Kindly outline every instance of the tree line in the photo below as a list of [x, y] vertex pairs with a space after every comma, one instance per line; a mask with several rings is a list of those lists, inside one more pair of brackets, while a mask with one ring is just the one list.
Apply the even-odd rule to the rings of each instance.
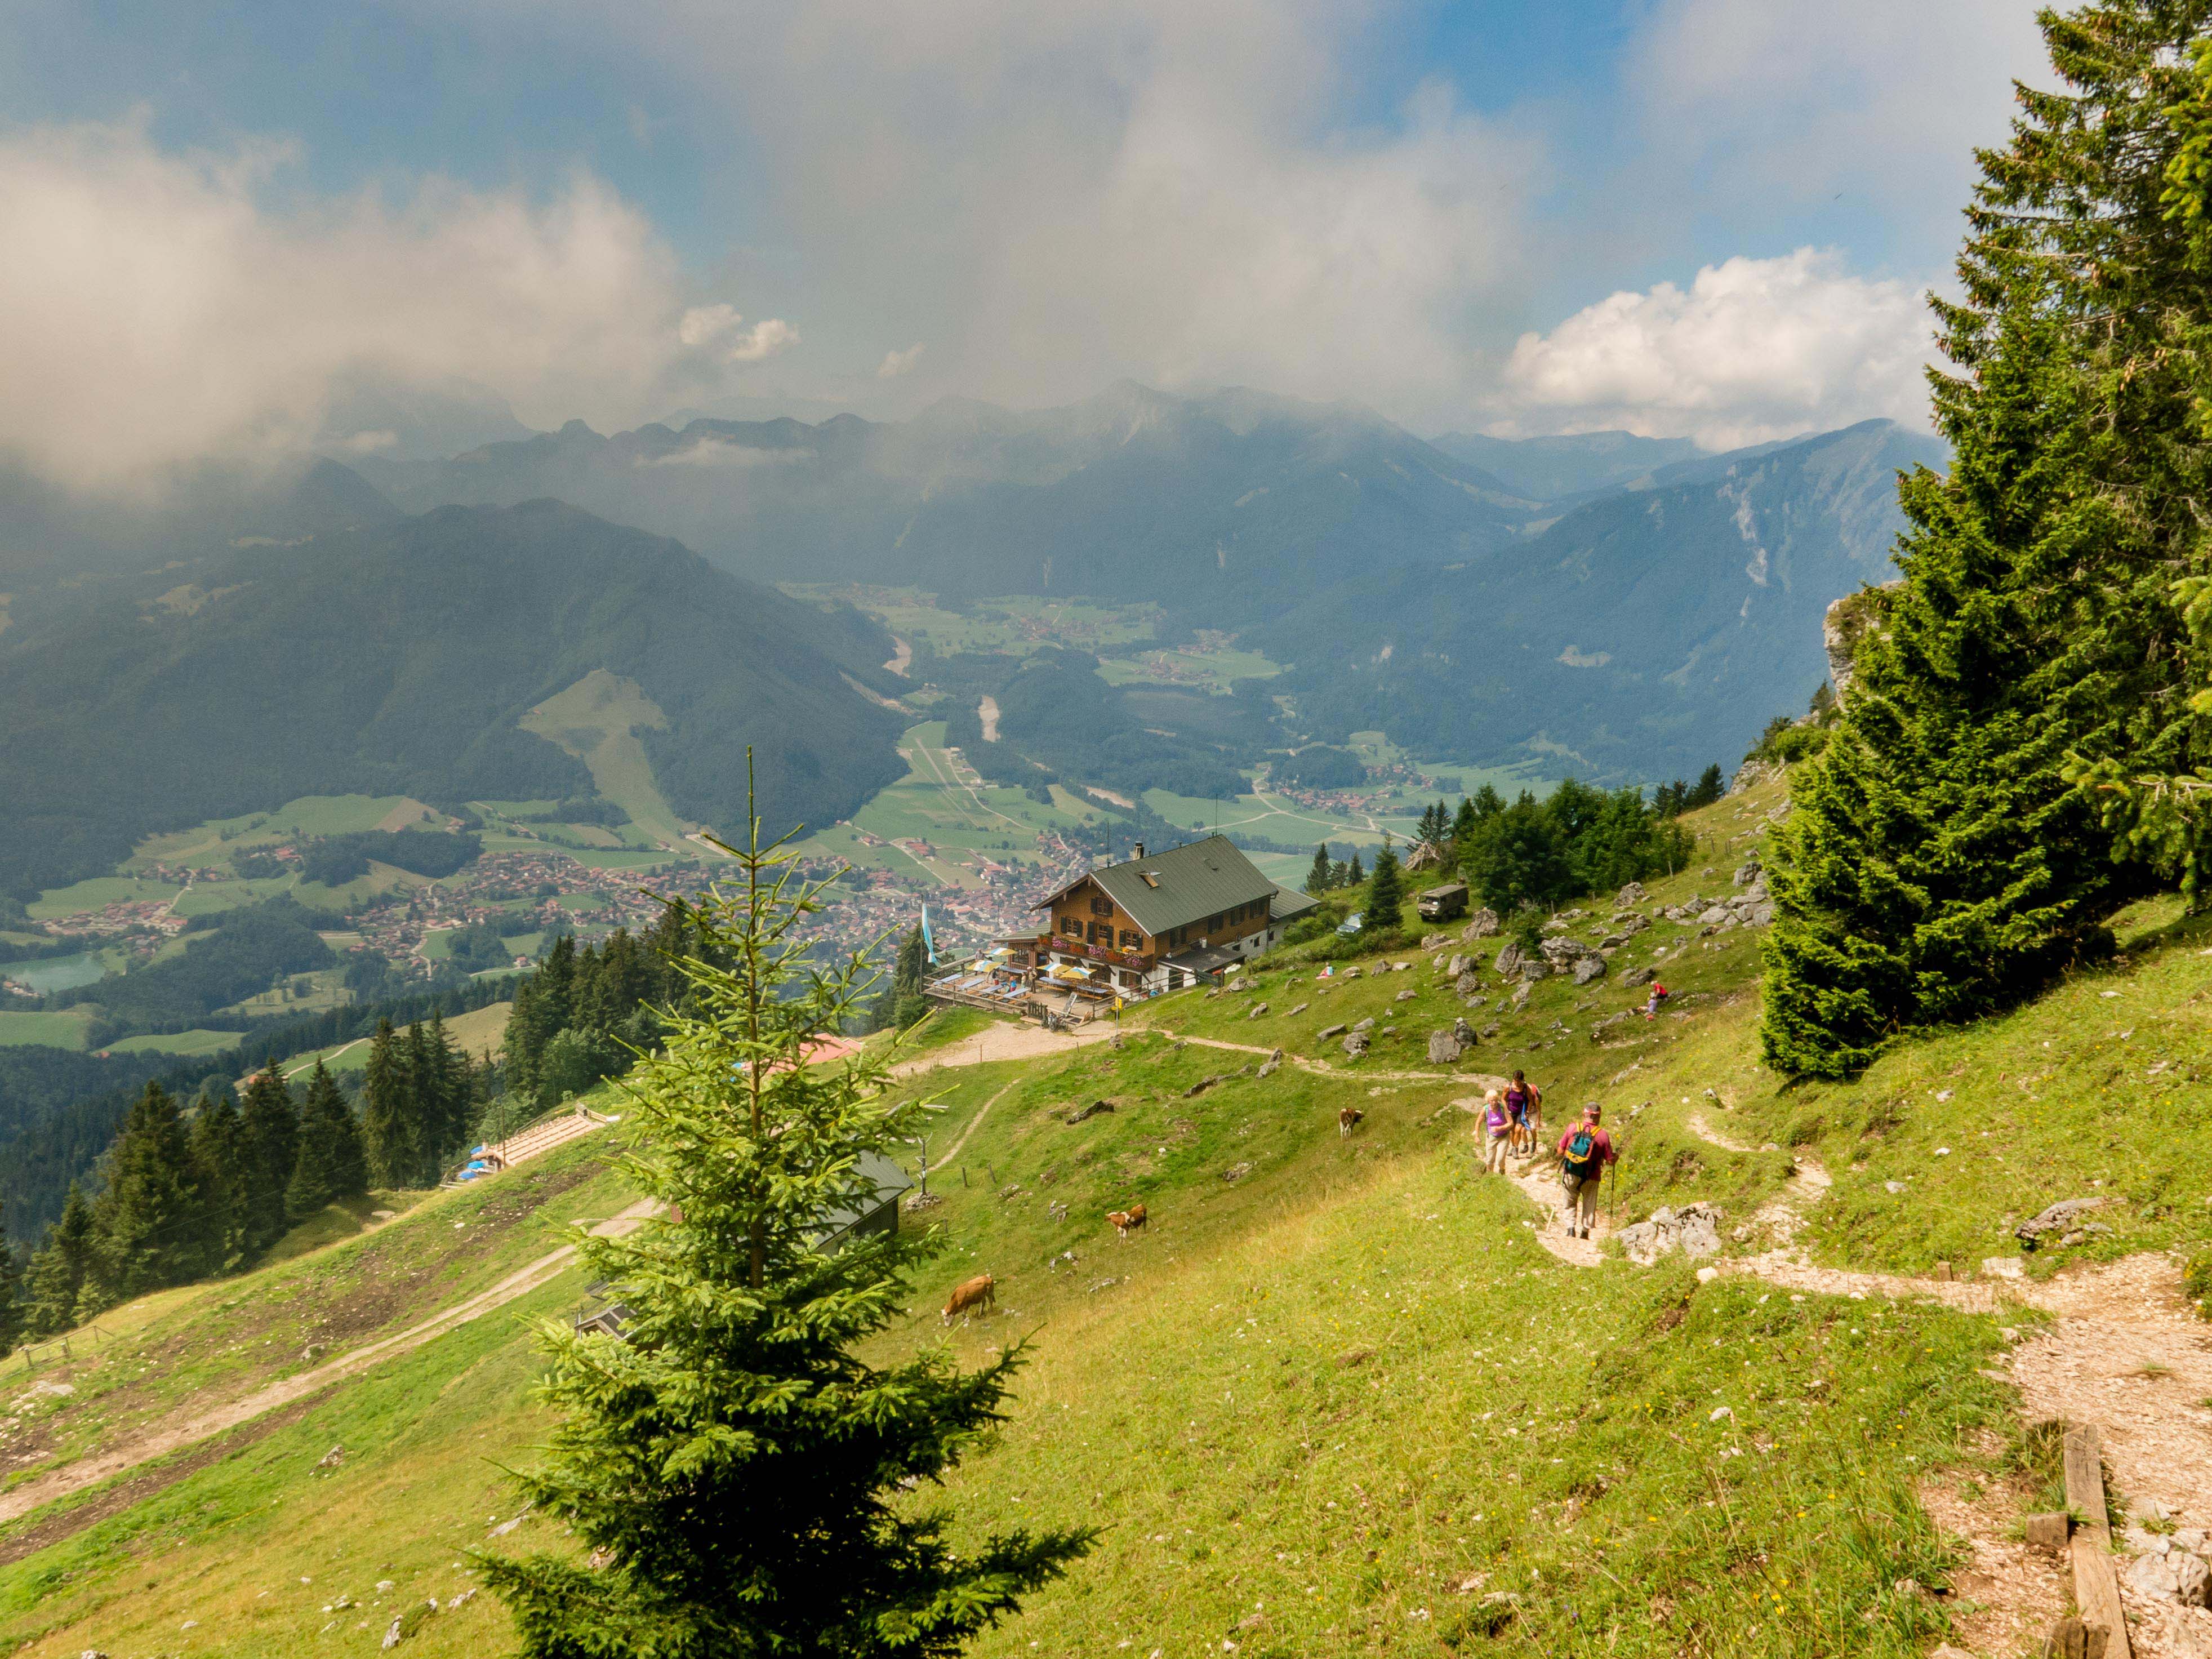
[[2053, 82], [2021, 82], [2011, 141], [1980, 154], [1954, 299], [1932, 301], [1946, 365], [1930, 372], [1934, 422], [1954, 448], [1948, 476], [1923, 469], [1902, 478], [1899, 581], [1853, 597], [1841, 612], [1853, 665], [1824, 744], [1796, 770], [1790, 816], [1771, 838], [1767, 869], [1778, 918], [1765, 943], [1762, 1043], [1767, 1062], [1791, 1076], [1855, 1074], [1900, 1034], [1985, 1017], [2032, 995], [2068, 968], [2111, 953], [2110, 915], [2127, 899], [2166, 884], [2201, 908], [2212, 854], [2212, 556], [2202, 506], [2212, 471], [2212, 9], [2200, 1], [2111, 0], [2041, 19]]
[[680, 963], [714, 947], [700, 933], [695, 907], [678, 899], [665, 902], [661, 916], [641, 936], [619, 927], [598, 946], [578, 946], [571, 935], [556, 940], [533, 974], [518, 986], [505, 1036], [504, 1056], [508, 1091], [519, 1102], [543, 1110], [629, 1068], [636, 1054], [657, 1046], [663, 1025], [658, 1010], [681, 1003], [690, 992]]
[[[1612, 892], [1627, 883], [1680, 869], [1689, 859], [1693, 839], [1676, 820], [1682, 812], [1717, 801], [1724, 787], [1717, 764], [1694, 784], [1680, 781], [1663, 786], [1649, 804], [1638, 787], [1607, 791], [1569, 779], [1541, 800], [1526, 789], [1510, 803], [1490, 784], [1463, 798], [1455, 814], [1440, 800], [1424, 810], [1417, 836], [1443, 854], [1443, 866], [1422, 878], [1442, 883], [1455, 873], [1504, 918], [1524, 909], [1548, 910], [1583, 894]], [[1363, 878], [1356, 850], [1348, 863], [1333, 860], [1326, 844], [1317, 848], [1305, 889], [1311, 895], [1358, 884]], [[1373, 902], [1373, 884], [1382, 882], [1385, 856], [1393, 884], [1399, 880], [1398, 856], [1386, 847], [1370, 881], [1368, 908], [1382, 915]]]
[[337, 1080], [318, 1057], [297, 1094], [273, 1055], [237, 1091], [219, 1083], [187, 1108], [157, 1079], [144, 1085], [98, 1166], [96, 1196], [73, 1181], [60, 1211], [25, 1265], [0, 1244], [0, 1351], [18, 1339], [69, 1330], [108, 1307], [149, 1291], [255, 1266], [290, 1229], [337, 1202], [363, 1198], [372, 1190], [428, 1187], [472, 1136], [497, 1084], [492, 1061], [474, 1063], [451, 1042], [440, 1011], [400, 1031], [382, 1018], [372, 1042], [358, 1116]]

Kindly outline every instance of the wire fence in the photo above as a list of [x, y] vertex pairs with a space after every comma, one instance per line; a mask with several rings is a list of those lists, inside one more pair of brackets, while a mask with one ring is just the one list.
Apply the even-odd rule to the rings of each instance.
[[120, 1340], [118, 1335], [106, 1330], [96, 1322], [54, 1338], [22, 1344], [0, 1358], [0, 1381], [17, 1373], [27, 1374], [101, 1352]]

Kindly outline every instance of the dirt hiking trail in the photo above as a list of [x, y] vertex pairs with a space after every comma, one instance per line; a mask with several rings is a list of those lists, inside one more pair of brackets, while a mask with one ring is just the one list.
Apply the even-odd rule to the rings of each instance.
[[[559, 1275], [576, 1256], [576, 1246], [565, 1245], [538, 1259], [490, 1287], [445, 1309], [413, 1327], [373, 1342], [319, 1366], [272, 1383], [235, 1401], [194, 1415], [180, 1415], [101, 1452], [82, 1458], [0, 1495], [0, 1523], [9, 1522], [47, 1504], [279, 1409], [398, 1355], [411, 1352], [443, 1334], [514, 1301]], [[631, 1231], [655, 1209], [655, 1201], [646, 1199], [592, 1228], [596, 1236], [617, 1237]]]

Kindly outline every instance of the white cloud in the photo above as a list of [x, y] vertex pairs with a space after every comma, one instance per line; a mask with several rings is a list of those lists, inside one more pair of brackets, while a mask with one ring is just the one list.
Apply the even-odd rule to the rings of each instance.
[[721, 360], [736, 365], [759, 362], [800, 342], [796, 328], [779, 318], [763, 319], [749, 330], [741, 330], [743, 317], [727, 302], [688, 308], [681, 319], [678, 331], [679, 341], [688, 348], [714, 348]]
[[906, 375], [914, 369], [925, 349], [924, 344], [918, 343], [904, 350], [889, 350], [875, 371], [878, 380], [890, 380]]
[[805, 447], [764, 448], [736, 443], [710, 434], [678, 450], [656, 457], [639, 456], [634, 464], [638, 468], [676, 466], [718, 469], [775, 468], [810, 463], [817, 459], [817, 451]]
[[1699, 270], [1687, 290], [1663, 283], [1645, 293], [1620, 292], [1571, 316], [1547, 333], [1523, 335], [1506, 363], [1503, 402], [1510, 428], [1535, 431], [1622, 428], [1651, 436], [1689, 436], [1714, 449], [1757, 442], [1876, 416], [1924, 424], [1927, 398], [1921, 368], [1934, 355], [1929, 319], [1920, 295], [1902, 283], [1855, 276], [1832, 252], [1805, 248], [1769, 260], [1737, 258]]
[[0, 140], [0, 222], [9, 228], [0, 271], [0, 449], [47, 476], [82, 487], [132, 482], [165, 467], [211, 455], [250, 455], [305, 445], [319, 432], [336, 382], [365, 373], [399, 385], [470, 379], [503, 395], [531, 424], [631, 422], [720, 384], [720, 361], [751, 361], [796, 339], [787, 324], [770, 320], [713, 353], [689, 338], [701, 310], [683, 311], [684, 276], [673, 256], [638, 214], [586, 175], [544, 203], [430, 180], [398, 203], [370, 194], [323, 200], [277, 188], [289, 155], [268, 147], [226, 156], [164, 154], [137, 125], [29, 129]]
[[[601, 7], [595, 27], [690, 83], [699, 116], [746, 135], [727, 185], [731, 202], [762, 222], [732, 258], [778, 295], [804, 294], [815, 338], [866, 339], [893, 317], [929, 343], [930, 385], [1018, 403], [1066, 400], [1123, 375], [1170, 386], [1248, 382], [1296, 395], [1367, 399], [1410, 416], [1460, 409], [1504, 343], [1480, 319], [1518, 301], [1525, 200], [1547, 186], [1542, 148], [1524, 131], [1468, 111], [1443, 84], [1425, 85], [1378, 111], [1365, 68], [1400, 14], [1398, 0], [1071, 0], [1047, 6], [963, 0], [919, 8], [833, 0], [788, 8], [679, 0], [662, 8]], [[851, 377], [895, 396], [913, 381], [891, 373], [896, 353]], [[519, 26], [513, 0], [489, 0], [504, 26]]]

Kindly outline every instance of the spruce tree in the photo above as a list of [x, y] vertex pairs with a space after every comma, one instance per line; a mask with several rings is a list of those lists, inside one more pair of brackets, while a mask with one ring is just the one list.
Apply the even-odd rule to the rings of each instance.
[[1310, 896], [1317, 896], [1329, 890], [1332, 878], [1332, 867], [1326, 842], [1316, 846], [1313, 861], [1304, 885], [1304, 890]]
[[191, 1152], [188, 1134], [173, 1097], [156, 1082], [150, 1082], [133, 1105], [106, 1160], [106, 1185], [92, 1208], [99, 1237], [95, 1255], [102, 1299], [115, 1302], [200, 1275], [213, 1265], [215, 1239], [210, 1235], [220, 1222]]
[[374, 1187], [401, 1189], [416, 1184], [426, 1155], [421, 1145], [404, 1048], [388, 1018], [380, 1018], [372, 1042], [363, 1081], [362, 1131], [370, 1181]]
[[1876, 596], [1875, 623], [1857, 643], [1852, 680], [1826, 747], [1796, 771], [1792, 813], [1771, 836], [1766, 871], [1778, 917], [1765, 940], [1762, 1046], [1769, 1063], [1791, 1075], [1844, 1076], [1862, 1069], [1895, 1032], [1978, 1017], [2028, 994], [2067, 962], [2110, 947], [2100, 920], [2123, 882], [2090, 805], [2067, 779], [2068, 752], [2107, 722], [2109, 635], [2094, 624], [2097, 563], [2125, 531], [2082, 465], [2087, 402], [2063, 358], [2062, 331], [2023, 280], [2023, 293], [1977, 350], [1973, 381], [1939, 387], [1938, 418], [1955, 452], [1948, 478], [1923, 469], [1905, 481], [1901, 584]]
[[827, 1218], [873, 1192], [860, 1160], [898, 1151], [915, 1129], [913, 1104], [893, 1103], [877, 1059], [808, 1067], [801, 1060], [814, 1032], [841, 1028], [868, 970], [859, 958], [825, 970], [798, 936], [817, 890], [796, 886], [784, 845], [763, 848], [756, 817], [731, 883], [702, 908], [701, 922], [736, 963], [727, 972], [687, 967], [691, 1010], [674, 1019], [663, 1052], [638, 1064], [624, 1082], [631, 1178], [682, 1218], [653, 1222], [627, 1238], [579, 1237], [587, 1270], [621, 1285], [631, 1318], [620, 1336], [580, 1334], [564, 1321], [539, 1327], [554, 1363], [543, 1395], [560, 1418], [543, 1465], [519, 1478], [525, 1496], [575, 1534], [574, 1552], [478, 1558], [531, 1659], [598, 1656], [830, 1655], [861, 1659], [953, 1655], [1089, 1546], [1088, 1531], [1013, 1531], [951, 1540], [943, 1508], [913, 1508], [902, 1490], [933, 1483], [999, 1422], [1024, 1349], [1014, 1343], [979, 1370], [962, 1375], [940, 1348], [888, 1364], [862, 1352], [903, 1313], [908, 1270], [929, 1244], [894, 1232], [824, 1243]]
[[1684, 798], [1685, 810], [1695, 810], [1715, 804], [1722, 799], [1726, 790], [1726, 783], [1721, 766], [1717, 763], [1709, 765]]
[[1401, 866], [1395, 850], [1387, 837], [1377, 854], [1364, 912], [1363, 928], [1395, 931], [1401, 926], [1403, 896]]
[[299, 1113], [278, 1066], [271, 1055], [250, 1082], [240, 1114], [244, 1158], [244, 1178], [234, 1194], [226, 1194], [240, 1206], [244, 1252], [250, 1257], [258, 1256], [279, 1240], [287, 1228], [287, 1194], [300, 1152]]
[[288, 1216], [295, 1224], [318, 1212], [331, 1202], [365, 1196], [368, 1189], [366, 1164], [352, 1112], [335, 1080], [318, 1059], [310, 1074], [301, 1113], [299, 1155], [286, 1197]]
[[25, 1291], [30, 1330], [38, 1335], [52, 1335], [74, 1328], [88, 1297], [97, 1295], [94, 1274], [98, 1231], [93, 1209], [77, 1182], [71, 1182], [59, 1218], [50, 1226], [40, 1248], [33, 1253], [27, 1274]]
[[201, 1172], [212, 1216], [210, 1232], [211, 1267], [219, 1272], [246, 1255], [248, 1206], [246, 1196], [250, 1177], [250, 1158], [242, 1118], [228, 1087], [219, 1087], [212, 1093], [204, 1093], [195, 1108], [188, 1133], [192, 1156]]
[[1366, 878], [1366, 873], [1363, 867], [1358, 851], [1355, 848], [1346, 867], [1345, 880], [1340, 884], [1349, 886], [1360, 885]]

